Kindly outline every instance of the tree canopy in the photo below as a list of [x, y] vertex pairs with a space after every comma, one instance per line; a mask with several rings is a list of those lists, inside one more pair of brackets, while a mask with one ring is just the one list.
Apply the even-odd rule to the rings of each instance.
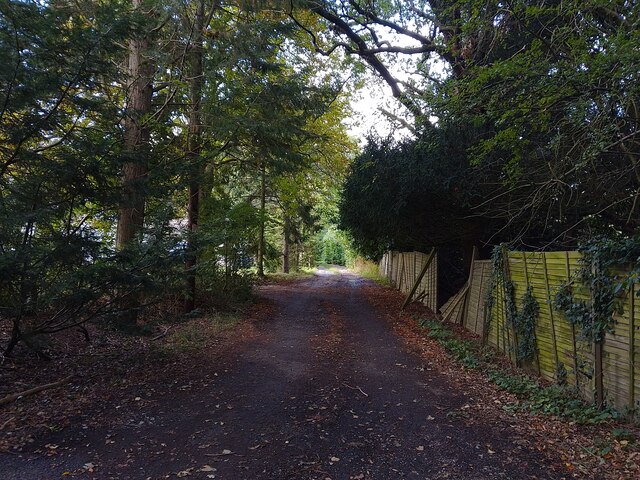
[[4, 0], [0, 2], [1, 99], [0, 130], [0, 322], [11, 327], [10, 341], [2, 347], [7, 355], [21, 342], [42, 353], [41, 336], [98, 318], [135, 331], [144, 324], [145, 306], [182, 295], [186, 312], [203, 303], [205, 297], [224, 299], [224, 293], [256, 266], [283, 264], [283, 246], [303, 244], [319, 227], [317, 209], [326, 208], [323, 192], [336, 192], [354, 146], [341, 123], [347, 112], [345, 79], [352, 74], [348, 66], [338, 75], [328, 75], [327, 64], [308, 48], [308, 37], [284, 11], [240, 2], [134, 0], [130, 2], [47, 2]]
[[[362, 58], [389, 82], [391, 89], [413, 115], [418, 134], [407, 157], [407, 144], [390, 148], [402, 163], [419, 151], [422, 164], [434, 174], [444, 159], [452, 167], [444, 178], [432, 177], [428, 186], [414, 187], [412, 177], [402, 184], [402, 175], [389, 181], [404, 199], [404, 191], [443, 192], [453, 178], [467, 178], [458, 185], [471, 189], [462, 201], [454, 190], [436, 208], [424, 197], [421, 207], [401, 199], [408, 217], [416, 219], [418, 231], [422, 222], [440, 226], [439, 215], [452, 213], [452, 227], [462, 204], [469, 227], [467, 233], [483, 244], [506, 240], [536, 249], [576, 245], [578, 238], [598, 233], [631, 235], [638, 232], [638, 195], [640, 191], [638, 127], [639, 71], [638, 43], [638, 3], [593, 1], [583, 2], [436, 2], [314, 2], [321, 16], [336, 26], [337, 34], [324, 49], [341, 48]], [[389, 54], [418, 55], [411, 82], [389, 77], [376, 63], [389, 61]], [[402, 47], [409, 38], [416, 47]], [[365, 175], [359, 167], [352, 175]], [[424, 142], [437, 148], [423, 149]], [[478, 222], [487, 227], [477, 231]]]
[[[190, 312], [214, 291], [226, 291], [249, 274], [313, 263], [315, 254], [342, 259], [337, 247], [319, 248], [318, 241], [343, 246], [346, 236], [334, 228], [338, 219], [361, 253], [374, 257], [385, 249], [451, 248], [458, 261], [473, 244], [486, 247], [505, 241], [534, 249], [572, 247], [585, 235], [633, 236], [640, 226], [640, 109], [638, 2], [622, 0], [491, 2], [476, 0], [298, 0], [291, 2], [188, 0], [38, 1], [0, 0], [0, 222], [0, 321], [12, 331], [6, 354], [21, 342], [37, 347], [37, 337], [99, 318], [136, 331], [144, 323], [145, 307], [170, 296], [183, 298], [183, 311]], [[357, 143], [347, 135], [343, 120], [349, 116], [349, 96], [367, 68], [380, 77], [406, 112], [400, 120], [414, 135], [404, 140], [370, 138], [357, 157]]]

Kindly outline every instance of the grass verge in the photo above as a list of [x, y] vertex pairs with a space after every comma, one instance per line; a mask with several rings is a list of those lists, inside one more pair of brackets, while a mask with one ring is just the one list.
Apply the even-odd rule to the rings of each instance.
[[309, 278], [314, 276], [317, 269], [314, 267], [303, 267], [295, 271], [291, 271], [290, 273], [277, 272], [267, 273], [266, 275], [266, 279], [275, 281], [294, 280], [304, 279]]
[[364, 278], [374, 281], [382, 285], [388, 286], [390, 284], [387, 278], [380, 274], [378, 265], [374, 261], [367, 260], [361, 257], [356, 257], [352, 262], [350, 266], [350, 270], [351, 270]]

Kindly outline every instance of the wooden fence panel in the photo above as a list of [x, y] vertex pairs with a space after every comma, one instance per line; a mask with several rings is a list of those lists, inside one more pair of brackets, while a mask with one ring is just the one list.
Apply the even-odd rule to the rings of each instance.
[[[421, 303], [427, 306], [433, 311], [437, 311], [437, 272], [438, 264], [437, 253], [435, 253], [430, 265], [420, 282], [416, 290], [416, 298], [421, 298]], [[419, 252], [414, 252], [415, 269], [413, 279], [415, 281], [423, 269], [426, 263], [429, 259], [429, 255]]]
[[482, 337], [484, 333], [484, 329], [486, 318], [486, 303], [488, 291], [491, 283], [491, 261], [487, 260], [477, 260], [473, 262], [473, 269], [470, 276], [469, 296], [465, 316], [461, 321], [466, 328]]
[[[387, 272], [385, 275], [393, 286], [404, 294], [407, 295], [414, 286], [424, 266], [429, 259], [429, 255], [421, 252], [387, 252], [383, 257], [379, 266], [381, 273]], [[429, 307], [432, 311], [437, 311], [437, 296], [438, 288], [437, 284], [438, 272], [438, 263], [437, 254], [436, 252], [427, 270], [416, 289], [414, 298], [419, 298], [422, 303]]]
[[[439, 265], [437, 252], [436, 252], [431, 264], [424, 277], [423, 278], [419, 291], [425, 292], [422, 303], [429, 307], [433, 312], [437, 312], [438, 308], [438, 271]], [[423, 263], [427, 261], [428, 256], [424, 254], [420, 254]]]
[[[551, 382], [563, 382], [575, 388], [585, 400], [594, 401], [595, 367], [594, 345], [586, 341], [564, 315], [553, 307], [555, 296], [563, 285], [570, 283], [575, 300], [590, 302], [590, 291], [576, 280], [580, 267], [580, 252], [508, 252], [507, 273], [513, 284], [516, 309], [520, 311], [525, 293], [530, 286], [539, 307], [535, 333], [537, 357], [523, 366], [538, 373], [542, 377]], [[634, 285], [619, 298], [624, 307], [624, 312], [614, 317], [614, 331], [606, 334], [602, 349], [603, 388], [606, 402], [622, 412], [640, 411], [640, 308], [639, 285]], [[504, 285], [498, 284], [494, 293], [494, 301], [489, 320], [486, 305], [487, 294], [491, 285], [492, 267], [489, 260], [474, 260], [467, 284], [444, 304], [440, 311], [445, 320], [462, 324], [469, 330], [481, 336], [484, 342], [503, 352], [515, 363], [517, 339], [513, 327], [507, 323]], [[395, 287], [406, 293], [412, 288], [427, 259], [427, 255], [419, 252], [404, 253], [388, 252], [379, 265]], [[417, 288], [415, 295], [435, 312], [437, 305], [437, 261], [433, 261]]]
[[[594, 393], [595, 379], [593, 375], [594, 363], [594, 354], [593, 345], [586, 341], [579, 332], [579, 329], [574, 327], [576, 342], [576, 350], [575, 360], [577, 364], [577, 387], [582, 397], [589, 400], [594, 400]], [[567, 260], [570, 281], [576, 280], [577, 273], [581, 268], [580, 259], [582, 258], [578, 252], [565, 252]], [[590, 294], [589, 289], [578, 282], [574, 282], [572, 285], [573, 294], [576, 300], [581, 300], [586, 302], [590, 302]]]
[[462, 323], [462, 314], [464, 307], [464, 298], [466, 294], [466, 290], [464, 288], [458, 292], [454, 295], [441, 307], [440, 311], [442, 318], [450, 322], [455, 323]]
[[391, 252], [392, 265], [391, 278], [391, 282], [393, 285], [397, 285], [398, 280], [399, 268], [399, 264], [400, 256], [398, 252]]
[[489, 322], [487, 326], [488, 331], [485, 332], [487, 344], [507, 354], [511, 347], [507, 345], [505, 332], [506, 328], [505, 294], [503, 285], [499, 284], [494, 293], [494, 300], [492, 309], [491, 309]]
[[[537, 355], [534, 363], [527, 366], [537, 370], [542, 377], [553, 382], [564, 381], [579, 388], [585, 397], [591, 397], [592, 387], [587, 375], [593, 364], [593, 355], [591, 345], [581, 340], [576, 334], [575, 329], [566, 319], [562, 313], [557, 311], [553, 306], [555, 295], [564, 284], [571, 281], [579, 265], [579, 252], [509, 252], [510, 277], [514, 285], [516, 306], [518, 310], [522, 307], [522, 299], [528, 287], [532, 287], [532, 293], [539, 306], [539, 314], [536, 325], [536, 337]], [[577, 288], [574, 291], [577, 296], [584, 299], [584, 289]]]
[[638, 371], [640, 367], [638, 359], [638, 348], [637, 344], [638, 334], [637, 318], [638, 314], [637, 304], [639, 299], [636, 295], [638, 286], [634, 285], [619, 298], [624, 306], [623, 313], [614, 315], [615, 324], [612, 332], [606, 334], [603, 346], [603, 374], [605, 397], [608, 403], [612, 404], [619, 410], [636, 408], [640, 406], [638, 395], [639, 384]]

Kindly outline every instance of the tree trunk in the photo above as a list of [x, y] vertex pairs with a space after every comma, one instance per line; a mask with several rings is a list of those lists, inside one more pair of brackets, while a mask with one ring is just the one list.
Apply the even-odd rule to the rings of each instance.
[[[132, 38], [129, 43], [127, 103], [124, 124], [124, 155], [126, 159], [123, 166], [122, 179], [123, 197], [120, 204], [116, 236], [116, 249], [122, 250], [139, 236], [144, 224], [144, 219], [148, 165], [147, 161], [150, 136], [150, 131], [145, 118], [152, 111], [153, 79], [154, 68], [149, 57], [149, 40], [145, 38]], [[125, 292], [121, 306], [126, 313], [122, 315], [122, 321], [130, 326], [137, 324], [137, 313], [135, 309], [139, 303], [138, 295]], [[142, 0], [133, 0], [133, 7], [139, 10], [142, 6]]]
[[257, 263], [257, 273], [259, 277], [264, 277], [264, 263], [265, 241], [265, 217], [266, 195], [266, 172], [264, 163], [261, 164], [261, 170], [260, 204], [260, 211], [259, 234], [258, 242]]
[[[145, 38], [135, 38], [130, 40], [129, 47], [128, 74], [129, 78], [126, 113], [125, 119], [124, 150], [127, 159], [123, 167], [122, 181], [124, 197], [121, 202], [117, 228], [116, 245], [118, 249], [124, 248], [130, 241], [134, 240], [143, 227], [145, 204], [145, 185], [148, 168], [147, 159], [150, 135], [149, 127], [145, 123], [145, 116], [151, 112], [153, 91], [152, 86], [154, 69], [148, 57], [149, 41]], [[134, 9], [141, 8], [142, 0], [133, 0]]]
[[201, 109], [203, 82], [203, 32], [205, 27], [204, 22], [204, 0], [200, 0], [197, 6], [196, 16], [194, 22], [194, 36], [190, 56], [190, 87], [191, 107], [187, 142], [189, 169], [189, 197], [187, 210], [188, 218], [188, 240], [185, 265], [186, 277], [186, 293], [184, 301], [184, 313], [190, 312], [195, 308], [196, 286], [197, 253], [196, 234], [197, 230], [200, 204], [200, 189], [201, 167], [200, 163], [202, 123], [201, 118]]
[[13, 326], [10, 339], [6, 347], [3, 352], [3, 355], [7, 357], [12, 354], [13, 350], [20, 340], [21, 338], [20, 326], [20, 322], [21, 318], [20, 317], [13, 320]]
[[284, 219], [284, 228], [283, 251], [283, 272], [288, 274], [290, 271], [290, 230], [291, 228], [289, 216], [285, 214]]

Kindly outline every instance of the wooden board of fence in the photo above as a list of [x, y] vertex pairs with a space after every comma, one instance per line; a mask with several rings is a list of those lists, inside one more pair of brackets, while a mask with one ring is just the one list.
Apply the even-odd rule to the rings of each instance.
[[472, 269], [470, 273], [470, 281], [468, 294], [467, 307], [464, 317], [461, 322], [467, 329], [476, 333], [482, 338], [484, 331], [487, 295], [491, 284], [491, 262], [488, 260], [478, 260], [473, 262]]

